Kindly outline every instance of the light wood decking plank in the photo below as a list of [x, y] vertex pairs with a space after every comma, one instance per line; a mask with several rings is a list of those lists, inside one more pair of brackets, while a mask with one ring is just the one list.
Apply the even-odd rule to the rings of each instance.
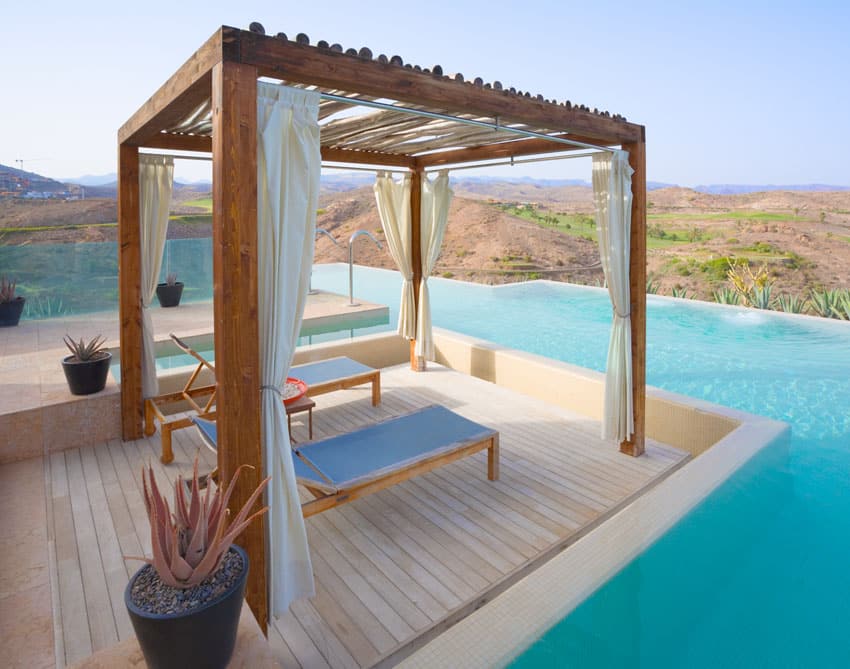
[[[324, 519], [374, 566], [365, 565], [358, 560], [357, 565], [362, 573], [377, 573], [384, 577], [409, 599], [412, 604], [431, 621], [439, 619], [446, 609], [435, 597], [404, 569], [415, 562], [396, 546], [390, 546], [391, 542], [382, 535], [361, 515], [354, 525], [343, 513], [328, 513]], [[427, 582], [429, 587], [446, 589], [432, 576]], [[418, 574], [429, 574], [423, 568]], [[458, 603], [457, 597], [451, 596]], [[415, 626], [415, 621], [408, 621]]]
[[118, 641], [118, 636], [99, 548], [98, 540], [86, 487], [79, 449], [74, 449], [65, 452], [69, 491], [74, 523], [74, 527], [88, 618], [93, 650], [98, 650], [114, 644]]
[[[392, 574], [392, 570], [385, 568], [383, 561], [376, 563], [383, 573], [392, 576], [394, 581], [410, 596], [415, 597], [420, 608], [429, 613], [433, 620], [437, 620], [448, 611], [462, 602], [451, 586], [418, 561], [415, 556], [419, 551], [414, 549], [412, 554], [396, 539], [400, 536], [393, 525], [384, 524], [376, 525], [363, 512], [365, 504], [343, 506], [334, 520], [339, 528], [342, 520], [381, 550], [401, 574], [401, 578]], [[405, 578], [409, 579], [418, 585], [423, 594], [410, 594], [417, 591], [407, 588]], [[445, 570], [445, 576], [455, 577], [449, 570]], [[417, 545], [413, 542], [409, 541], [408, 547]], [[429, 561], [432, 567], [434, 561]]]
[[406, 621], [398, 611], [401, 596], [395, 597], [396, 593], [387, 588], [378, 589], [371, 584], [377, 579], [366, 580], [350, 563], [340, 549], [345, 540], [341, 537], [335, 537], [336, 543], [324, 536], [321, 523], [310, 523], [309, 542], [323, 558], [326, 565], [333, 573], [360, 601], [378, 620], [384, 629], [398, 642], [413, 634], [414, 627]]
[[[276, 636], [281, 638], [285, 643], [293, 658], [293, 667], [302, 667], [306, 669], [331, 669], [325, 656], [316, 646], [291, 611], [288, 611], [282, 615], [271, 619], [270, 630], [275, 630]], [[285, 658], [281, 657], [284, 667], [288, 667]], [[270, 633], [270, 641], [274, 635]]]
[[317, 590], [317, 597], [306, 600], [295, 601], [291, 606], [291, 611], [331, 667], [346, 669], [357, 669], [361, 666], [337, 636], [332, 628], [331, 624], [322, 617], [314, 605], [317, 598], [324, 594]]
[[[375, 569], [374, 563], [353, 543], [331, 523], [329, 518], [320, 515], [312, 525], [327, 544], [328, 548], [325, 553], [337, 551], [348, 564], [342, 566], [342, 571], [333, 565], [336, 572], [351, 586], [352, 576], [348, 575], [350, 568], [388, 603], [404, 622], [403, 626], [399, 625], [397, 632], [390, 626], [389, 631], [399, 640], [406, 638], [413, 630], [425, 628], [429, 623], [429, 619], [406, 594], [380, 571]], [[319, 545], [316, 550], [323, 550]], [[395, 565], [388, 564], [389, 569]]]
[[130, 638], [134, 635], [124, 601], [124, 590], [128, 581], [129, 574], [123, 559], [118, 537], [104, 488], [94, 448], [83, 448], [80, 452], [91, 514], [93, 518], [98, 547], [111, 607], [113, 619], [119, 640]]
[[376, 652], [384, 652], [393, 646], [392, 638], [374, 617], [339, 579], [335, 577], [317, 552], [312, 557], [315, 580], [316, 593], [310, 602], [322, 619], [324, 625], [330, 628], [360, 666], [364, 666]]

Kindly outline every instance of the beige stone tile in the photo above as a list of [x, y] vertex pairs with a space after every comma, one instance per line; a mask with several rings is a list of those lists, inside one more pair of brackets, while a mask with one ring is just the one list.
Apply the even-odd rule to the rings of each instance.
[[48, 453], [87, 445], [120, 437], [121, 432], [120, 419], [120, 395], [114, 387], [90, 396], [72, 396], [69, 401], [44, 408], [42, 416], [42, 427], [44, 450]]
[[7, 534], [4, 538], [4, 548], [0, 553], [0, 599], [34, 587], [49, 585], [49, 576], [46, 529], [45, 521], [43, 519], [37, 524], [33, 521], [28, 526]]
[[0, 507], [5, 511], [33, 508], [34, 503], [39, 503], [43, 514], [37, 518], [33, 515], [34, 520], [42, 519], [43, 515], [44, 481], [43, 460], [39, 457], [0, 466]]
[[0, 463], [7, 463], [34, 457], [43, 454], [42, 416], [40, 407], [14, 413], [0, 414], [0, 435], [4, 435], [0, 444]]
[[20, 411], [40, 407], [41, 405], [41, 397], [40, 388], [37, 382], [37, 377], [32, 381], [27, 382], [8, 380], [5, 376], [0, 376], [0, 405], [3, 413], [19, 412]]
[[4, 667], [33, 669], [55, 667], [53, 628], [50, 587], [48, 583], [11, 595], [0, 598], [0, 642]]
[[39, 354], [37, 351], [28, 351], [30, 352], [7, 355], [0, 354], [0, 377], [4, 377], [11, 372], [18, 370], [29, 370], [38, 368]]

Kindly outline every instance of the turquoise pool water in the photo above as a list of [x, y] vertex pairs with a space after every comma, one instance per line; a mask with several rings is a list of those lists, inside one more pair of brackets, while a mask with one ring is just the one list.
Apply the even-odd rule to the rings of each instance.
[[[769, 449], [758, 455], [673, 528], [515, 661], [516, 667], [850, 667], [850, 638], [846, 625], [850, 605], [850, 324], [728, 308], [650, 296], [648, 314], [648, 382], [652, 385], [789, 422], [793, 431], [788, 449]], [[435, 325], [598, 370], [604, 369], [611, 310], [604, 290], [536, 283], [494, 288], [434, 279], [430, 281]], [[395, 323], [400, 283], [394, 273], [356, 268], [355, 291], [363, 299], [391, 304], [390, 323]], [[338, 291], [347, 288], [347, 266], [319, 266], [312, 282], [319, 288]]]

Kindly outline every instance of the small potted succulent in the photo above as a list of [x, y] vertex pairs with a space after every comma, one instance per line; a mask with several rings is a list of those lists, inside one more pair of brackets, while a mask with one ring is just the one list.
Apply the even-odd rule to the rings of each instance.
[[249, 516], [250, 511], [271, 478], [263, 480], [231, 522], [227, 505], [243, 465], [238, 469], [224, 492], [220, 486], [211, 494], [211, 484], [202, 492], [198, 474], [198, 460], [196, 456], [191, 484], [179, 476], [174, 484], [174, 507], [172, 512], [164, 495], [159, 492], [151, 466], [142, 471], [142, 489], [151, 532], [152, 559], [131, 557], [148, 562], [131, 579], [125, 591], [125, 603], [138, 640], [148, 666], [153, 668], [226, 667], [233, 653], [249, 566], [247, 554], [242, 548], [232, 543], [248, 525], [267, 511], [267, 506]]
[[174, 307], [178, 306], [181, 298], [184, 285], [183, 282], [178, 282], [176, 272], [167, 274], [165, 283], [159, 283], [156, 288], [156, 294], [159, 302], [162, 307]]
[[21, 296], [16, 296], [16, 281], [9, 281], [5, 276], [0, 278], [0, 327], [14, 326], [18, 325], [25, 303], [25, 298]]
[[75, 395], [88, 395], [101, 391], [105, 386], [110, 366], [112, 356], [110, 352], [105, 350], [105, 340], [101, 334], [87, 342], [81, 338], [77, 343], [66, 334], [63, 340], [72, 354], [62, 359], [62, 365], [71, 393]]

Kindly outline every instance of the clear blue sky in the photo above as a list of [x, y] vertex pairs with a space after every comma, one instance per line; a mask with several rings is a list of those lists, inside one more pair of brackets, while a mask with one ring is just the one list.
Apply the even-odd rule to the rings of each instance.
[[[4, 6], [0, 28], [0, 163], [16, 166], [16, 158], [30, 159], [23, 167], [56, 178], [115, 172], [116, 130], [215, 29], [222, 24], [245, 28], [256, 19], [270, 32], [307, 33], [313, 43], [321, 39], [351, 47], [369, 46], [374, 53], [396, 54], [426, 68], [439, 62], [447, 73], [457, 72], [556, 98], [616, 112], [647, 127], [649, 180], [691, 185], [713, 183], [827, 183], [850, 186], [850, 4], [847, 0], [699, 2], [513, 1], [351, 2], [153, 1], [135, 4], [114, 2], [29, 2], [13, 0]], [[512, 168], [511, 176], [589, 177], [586, 165], [563, 162]], [[202, 178], [207, 166], [182, 162], [177, 177]]]

